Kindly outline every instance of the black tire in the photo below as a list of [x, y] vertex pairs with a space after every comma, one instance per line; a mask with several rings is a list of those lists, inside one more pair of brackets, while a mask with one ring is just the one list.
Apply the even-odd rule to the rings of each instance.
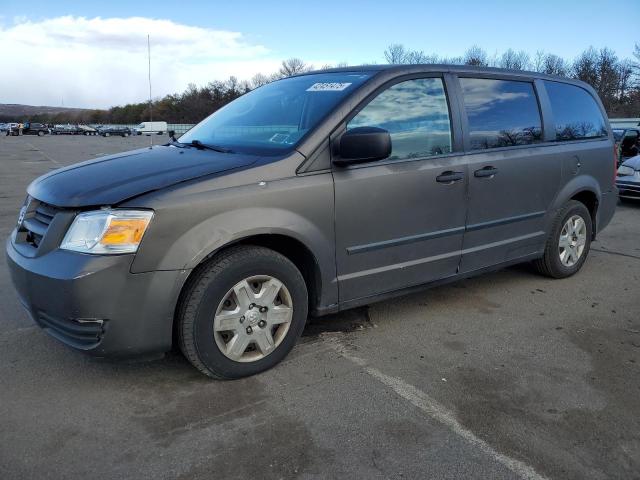
[[[593, 229], [591, 216], [589, 211], [583, 203], [571, 199], [559, 212], [554, 220], [545, 248], [543, 257], [533, 262], [535, 269], [540, 273], [549, 277], [558, 279], [572, 276], [580, 270], [587, 258], [590, 248]], [[560, 258], [558, 247], [562, 230], [566, 222], [574, 215], [579, 215], [585, 223], [587, 235], [583, 252], [577, 262], [571, 266], [567, 266], [563, 264]]]
[[109, 131], [108, 133], [107, 131], [104, 135], [105, 137], [109, 137], [110, 135]]
[[40, 137], [45, 135], [45, 132], [41, 130], [37, 132], [37, 135], [40, 136]]
[[[216, 255], [194, 272], [183, 292], [177, 312], [178, 335], [180, 347], [185, 357], [202, 373], [212, 378], [221, 379], [234, 379], [253, 375], [266, 370], [278, 364], [291, 350], [302, 333], [306, 322], [308, 307], [308, 295], [304, 278], [294, 264], [284, 256], [274, 251], [263, 247], [243, 245], [229, 248]], [[256, 275], [268, 275], [278, 278], [290, 292], [293, 303], [293, 316], [289, 329], [279, 345], [270, 353], [259, 360], [248, 362], [237, 362], [225, 356], [214, 339], [213, 320], [217, 307], [229, 290], [239, 281]]]

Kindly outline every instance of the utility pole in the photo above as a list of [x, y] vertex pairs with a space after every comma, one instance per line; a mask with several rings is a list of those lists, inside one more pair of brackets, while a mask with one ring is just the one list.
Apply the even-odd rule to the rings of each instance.
[[[150, 36], [148, 33], [147, 38], [148, 42], [148, 72], [149, 94], [149, 121], [151, 122], [153, 118], [152, 111], [152, 95], [151, 72], [151, 67], [150, 44]], [[150, 137], [150, 146], [153, 147], [153, 135], [151, 132]]]

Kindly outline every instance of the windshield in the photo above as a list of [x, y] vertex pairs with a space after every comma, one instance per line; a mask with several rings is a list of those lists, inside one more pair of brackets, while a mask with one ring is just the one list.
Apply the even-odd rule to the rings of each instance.
[[311, 130], [343, 99], [370, 77], [371, 73], [342, 73], [324, 73], [287, 78], [260, 87], [242, 96], [218, 110], [180, 137], [179, 143], [190, 143], [194, 140], [198, 140], [203, 144], [213, 145], [235, 151], [258, 154], [277, 154], [293, 148], [305, 134]]

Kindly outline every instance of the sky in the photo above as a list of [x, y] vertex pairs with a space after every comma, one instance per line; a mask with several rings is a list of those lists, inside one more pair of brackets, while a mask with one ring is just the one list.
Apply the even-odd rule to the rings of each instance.
[[325, 0], [321, 2], [289, 1], [213, 1], [113, 0], [96, 2], [82, 1], [0, 0], [0, 51], [3, 57], [0, 72], [0, 103], [99, 108], [145, 100], [148, 96], [147, 69], [147, 33], [151, 37], [152, 91], [154, 98], [183, 91], [189, 83], [202, 85], [234, 75], [240, 79], [249, 79], [256, 73], [272, 74], [284, 58], [298, 57], [317, 67], [344, 62], [349, 64], [384, 63], [383, 51], [391, 43], [402, 43], [408, 48], [445, 56], [460, 56], [469, 46], [478, 45], [493, 56], [511, 48], [533, 53], [542, 50], [571, 59], [589, 46], [611, 48], [622, 58], [631, 57], [634, 43], [640, 43], [640, 31], [633, 25], [624, 27], [621, 12], [637, 12], [638, 0], [617, 0], [612, 9], [603, 1], [581, 0], [522, 2], [490, 0], [474, 1], [344, 1]]

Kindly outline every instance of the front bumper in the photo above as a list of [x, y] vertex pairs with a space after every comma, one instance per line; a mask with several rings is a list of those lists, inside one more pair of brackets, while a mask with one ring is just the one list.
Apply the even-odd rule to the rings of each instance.
[[640, 181], [637, 181], [635, 176], [628, 176], [616, 180], [616, 185], [619, 191], [619, 197], [625, 198], [640, 199]]
[[12, 236], [5, 245], [10, 274], [20, 300], [36, 323], [52, 336], [69, 346], [99, 356], [133, 356], [167, 351], [171, 348], [174, 311], [180, 289], [187, 275], [188, 271], [160, 271], [134, 274], [129, 271], [134, 255], [87, 255], [56, 249], [38, 257], [30, 258], [21, 255], [13, 245]]

